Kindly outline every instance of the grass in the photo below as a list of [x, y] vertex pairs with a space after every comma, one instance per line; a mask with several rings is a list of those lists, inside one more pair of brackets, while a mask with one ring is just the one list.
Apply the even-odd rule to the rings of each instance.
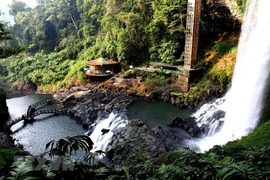
[[215, 44], [213, 47], [212, 45], [212, 50], [214, 50], [214, 51], [219, 53], [221, 56], [231, 52], [231, 51], [235, 51], [236, 48], [237, 50], [237, 46], [236, 44], [224, 43], [219, 43]]

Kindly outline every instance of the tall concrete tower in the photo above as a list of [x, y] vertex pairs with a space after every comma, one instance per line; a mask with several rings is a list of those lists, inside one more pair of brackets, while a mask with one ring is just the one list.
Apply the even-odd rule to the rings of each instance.
[[201, 9], [201, 0], [188, 0], [187, 14], [186, 25], [186, 32], [185, 49], [184, 68], [180, 72], [178, 77], [178, 81], [179, 85], [183, 91], [187, 92], [189, 90], [189, 86], [191, 79], [192, 69], [196, 63], [197, 57], [198, 46], [199, 34], [200, 17]]
[[198, 45], [199, 33], [200, 18], [201, 10], [201, 0], [188, 0], [187, 14], [186, 25], [186, 32], [185, 49], [184, 68], [189, 69], [190, 69], [195, 65], [197, 58]]

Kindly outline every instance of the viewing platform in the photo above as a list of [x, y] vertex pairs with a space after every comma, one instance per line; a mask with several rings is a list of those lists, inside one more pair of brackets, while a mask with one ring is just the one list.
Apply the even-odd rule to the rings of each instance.
[[202, 71], [202, 68], [187, 68], [186, 66], [182, 65], [174, 65], [165, 63], [155, 62], [150, 62], [146, 67], [134, 68], [136, 69], [149, 72], [153, 72], [157, 71], [157, 69], [161, 71], [164, 71], [165, 75], [166, 73], [170, 74], [176, 78], [173, 79], [177, 79], [177, 83], [183, 90], [187, 92], [189, 89], [189, 84], [195, 79], [199, 76]]

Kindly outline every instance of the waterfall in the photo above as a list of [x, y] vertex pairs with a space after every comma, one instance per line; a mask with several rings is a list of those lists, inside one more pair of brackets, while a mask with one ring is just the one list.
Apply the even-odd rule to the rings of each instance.
[[[197, 112], [193, 115], [197, 120], [199, 126], [205, 125], [209, 125], [209, 131], [206, 137], [199, 141], [198, 145], [202, 151], [207, 150], [216, 145], [222, 145], [229, 141], [241, 138], [255, 129], [260, 117], [260, 113], [263, 106], [264, 97], [270, 65], [270, 13], [269, 9], [270, 5], [270, 0], [250, 0], [248, 8], [246, 11], [239, 41], [235, 68], [231, 88], [225, 96], [210, 103], [205, 105]], [[213, 118], [213, 114], [220, 110], [226, 112], [225, 117], [217, 118]], [[219, 130], [215, 129], [219, 126]]]
[[[127, 123], [128, 122], [127, 119], [126, 115], [121, 113], [112, 113], [114, 112], [110, 113], [109, 117], [105, 119], [97, 120], [100, 122], [96, 125], [94, 130], [90, 136], [94, 144], [92, 151], [101, 150], [105, 152], [109, 143], [112, 141], [113, 135], [119, 132]], [[102, 130], [106, 130], [109, 132], [102, 132]]]

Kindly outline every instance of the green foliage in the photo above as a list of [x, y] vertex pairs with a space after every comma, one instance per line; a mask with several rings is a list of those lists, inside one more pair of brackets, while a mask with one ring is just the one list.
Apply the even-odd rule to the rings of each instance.
[[0, 72], [0, 83], [5, 85], [6, 87], [10, 87], [12, 83], [17, 81], [28, 82], [32, 82], [38, 85], [43, 85], [43, 86], [52, 84], [54, 85], [64, 83], [65, 78], [68, 76], [69, 78], [76, 74], [83, 83], [85, 79], [84, 75], [85, 73], [81, 71], [82, 67], [85, 67], [86, 62], [79, 62], [74, 66], [75, 61], [71, 60], [66, 60], [58, 53], [45, 54], [44, 52], [39, 52], [34, 56], [30, 56], [23, 54], [18, 54], [20, 55], [10, 57], [1, 61], [0, 60], [0, 65], [8, 71]]
[[35, 167], [32, 160], [32, 157], [29, 156], [22, 159], [17, 159], [19, 160], [15, 161], [11, 167], [10, 176], [6, 178], [9, 180], [30, 180], [41, 179], [41, 177], [39, 177], [35, 176], [34, 169], [35, 171]]
[[132, 69], [133, 70], [129, 70], [125, 72], [125, 77], [134, 77], [136, 74], [136, 70]]
[[0, 86], [0, 99], [2, 99], [6, 100], [7, 97], [5, 92]]
[[171, 79], [163, 75], [159, 75], [154, 77], [149, 77], [142, 83], [151, 87], [153, 87], [162, 86], [168, 84], [168, 81]]
[[[6, 179], [70, 179], [79, 179], [83, 180], [90, 179], [98, 180], [103, 179], [110, 179], [112, 175], [113, 170], [102, 163], [96, 160], [96, 156], [105, 154], [101, 151], [91, 152], [92, 146], [93, 148], [93, 143], [89, 136], [83, 135], [77, 135], [79, 136], [68, 137], [61, 139], [57, 140], [53, 140], [46, 145], [46, 149], [50, 150], [42, 154], [43, 155], [49, 154], [52, 159], [52, 162], [44, 164], [39, 171], [37, 168], [38, 163], [34, 161], [33, 157], [27, 156], [22, 157], [17, 159], [13, 164], [9, 175]], [[67, 157], [63, 159], [64, 163], [70, 163], [74, 166], [74, 170], [66, 171], [61, 168], [57, 169], [52, 169], [52, 166], [50, 166], [50, 163], [53, 163], [54, 158], [58, 158], [55, 156]], [[81, 162], [77, 160], [72, 160], [70, 155], [79, 150], [82, 150], [85, 154], [86, 162]], [[114, 177], [118, 177], [115, 172]]]
[[[84, 82], [86, 81], [86, 76], [84, 71], [83, 70], [83, 69], [86, 65], [86, 61], [79, 61], [75, 64], [73, 65], [69, 65], [71, 66], [64, 79], [63, 82], [66, 82], [71, 78], [75, 76], [76, 77], [81, 81]], [[76, 62], [71, 62], [74, 63]]]
[[257, 180], [262, 179], [262, 177], [261, 173], [254, 168], [249, 166], [249, 165], [242, 163], [238, 164], [233, 164], [229, 166], [222, 169], [217, 173], [216, 178], [222, 180], [229, 180], [233, 179], [246, 180]]
[[248, 2], [248, 0], [238, 0], [236, 1], [239, 8], [242, 13], [244, 13], [245, 10], [247, 6]]
[[9, 165], [12, 163], [14, 155], [15, 155], [16, 151], [8, 150], [10, 149], [5, 149], [1, 147], [0, 148], [0, 169], [1, 169], [5, 168], [3, 167]]
[[66, 138], [57, 140], [53, 140], [46, 144], [46, 149], [49, 149], [49, 151], [44, 153], [47, 154], [47, 153], [51, 156], [59, 155], [60, 156], [69, 156], [80, 149], [81, 149], [86, 153], [87, 153], [92, 149], [93, 145], [93, 143], [89, 136], [83, 135], [79, 135], [77, 136], [68, 137]]
[[[1, 21], [0, 24], [0, 44], [1, 42], [0, 49], [0, 58], [5, 58], [18, 53], [24, 51], [24, 48], [20, 46], [16, 45], [14, 45], [11, 43], [9, 42], [12, 40], [12, 36], [7, 26], [7, 23], [5, 23]], [[0, 15], [1, 17], [1, 13]]]
[[184, 179], [182, 172], [180, 168], [174, 165], [165, 165], [163, 164], [157, 171], [155, 175], [156, 175], [157, 179], [161, 179], [159, 180], [166, 179], [171, 180], [180, 179]]
[[198, 156], [197, 155], [194, 151], [191, 150], [186, 148], [181, 148], [175, 151], [164, 154], [154, 163], [159, 164], [169, 164], [186, 163], [191, 163], [192, 159], [197, 159]]
[[[41, 172], [34, 171], [36, 165], [34, 163], [27, 160], [14, 162], [11, 173], [8, 179], [12, 179], [22, 177], [27, 179], [36, 178], [44, 179], [45, 177], [51, 179], [60, 179], [65, 177], [83, 179], [126, 179], [130, 180], [135, 179], [146, 179], [150, 180], [154, 179], [158, 180], [167, 179], [175, 180], [174, 179], [184, 180], [188, 179], [197, 180], [220, 179], [228, 180], [233, 179], [253, 179], [251, 180], [267, 179], [270, 174], [269, 167], [270, 169], [270, 147], [266, 144], [258, 145], [253, 143], [254, 141], [249, 142], [249, 144], [242, 143], [246, 147], [243, 147], [241, 141], [245, 142], [248, 141], [244, 138], [235, 142], [223, 146], [214, 146], [212, 149], [205, 153], [198, 153], [186, 148], [179, 148], [178, 150], [162, 154], [160, 157], [153, 161], [145, 160], [143, 164], [129, 165], [127, 164], [122, 167], [116, 166], [110, 168], [103, 164], [94, 160], [96, 156], [102, 155], [103, 151], [90, 152], [93, 143], [88, 136], [83, 135], [79, 136], [69, 137], [51, 142], [47, 144], [47, 148], [52, 156], [57, 155], [63, 155], [68, 156], [77, 150], [82, 149], [87, 152], [86, 159], [89, 164], [85, 164], [80, 162], [74, 162], [75, 164], [76, 171], [72, 172], [65, 172], [60, 170], [51, 172], [50, 171], [49, 167], [43, 167]], [[262, 126], [257, 129], [268, 129]], [[267, 130], [263, 130], [263, 134], [267, 134]], [[259, 134], [257, 138], [262, 138]], [[11, 154], [7, 156], [12, 156], [12, 152]]]
[[207, 97], [206, 91], [201, 88], [196, 87], [192, 87], [189, 92], [184, 93], [182, 92], [177, 92], [173, 91], [169, 93], [173, 96], [174, 96], [178, 97], [176, 98], [183, 102], [196, 102], [196, 101], [200, 102], [203, 98]]
[[214, 51], [220, 53], [220, 55], [223, 55], [230, 52], [236, 52], [237, 50], [237, 45], [235, 44], [228, 44], [218, 43], [216, 44], [211, 48], [214, 50]]
[[149, 50], [150, 54], [150, 59], [152, 60], [170, 63], [174, 62], [176, 60], [181, 58], [182, 53], [184, 49], [185, 32], [185, 28], [184, 26], [186, 15], [187, 1], [183, 0], [179, 1], [168, 0], [170, 1], [163, 1], [161, 2], [157, 1], [153, 1], [152, 5], [153, 11], [153, 19], [149, 23], [147, 29], [150, 35], [150, 46]]
[[[0, 82], [8, 88], [15, 81], [33, 82], [44, 87], [52, 85], [56, 85], [60, 87], [68, 81], [68, 78], [76, 78], [82, 82], [85, 82], [85, 74], [79, 69], [85, 66], [84, 62], [101, 57], [115, 59], [123, 64], [130, 64], [137, 65], [152, 60], [160, 62], [175, 63], [182, 60], [185, 40], [185, 31], [187, 4], [187, 0], [148, 1], [136, 0], [132, 1], [98, 0], [68, 0], [50, 1], [47, 0], [43, 1], [38, 1], [38, 6], [32, 9], [25, 6], [25, 3], [18, 1], [12, 1], [10, 12], [15, 16], [15, 25], [7, 27], [14, 38], [9, 44], [24, 47], [29, 53], [37, 53], [39, 56], [27, 57], [19, 55], [16, 57], [5, 60], [5, 63], [0, 63]], [[202, 2], [202, 32], [216, 32], [220, 33], [226, 30], [222, 25], [230, 29], [235, 23], [229, 17], [229, 11], [225, 8], [211, 6], [211, 3]], [[214, 49], [223, 53], [230, 49], [235, 51], [235, 48], [224, 44], [217, 44]], [[223, 77], [218, 78], [219, 83], [223, 83]], [[7, 62], [15, 62], [10, 64]], [[203, 14], [206, 12], [210, 14]]]
[[227, 75], [226, 72], [219, 70], [211, 70], [208, 76], [208, 77], [212, 79], [213, 82], [217, 85], [225, 86], [230, 82], [232, 77]]

